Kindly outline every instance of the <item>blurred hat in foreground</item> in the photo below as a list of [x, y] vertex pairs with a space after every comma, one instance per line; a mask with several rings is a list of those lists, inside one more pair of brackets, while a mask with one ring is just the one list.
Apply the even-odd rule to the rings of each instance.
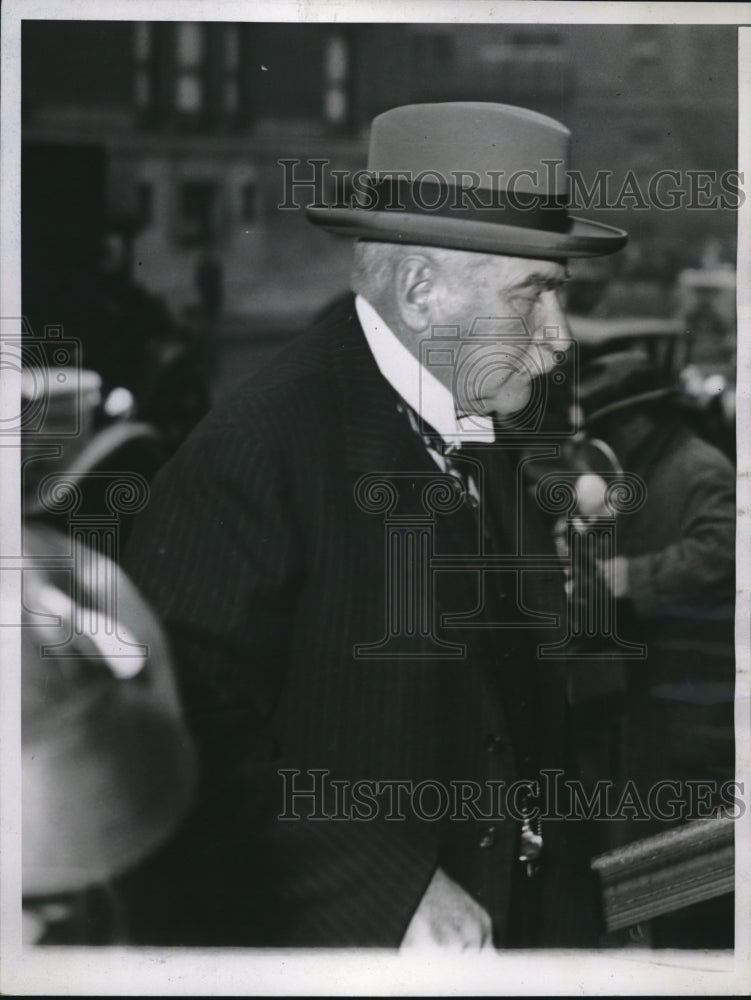
[[[166, 646], [157, 621], [133, 585], [112, 561], [88, 549], [85, 554], [92, 572], [71, 586], [69, 571], [25, 569], [22, 644], [22, 695], [23, 891], [25, 898], [76, 892], [123, 872], [147, 855], [176, 828], [191, 802], [195, 780], [195, 756], [181, 716]], [[70, 555], [70, 539], [50, 529], [34, 525], [24, 531], [27, 554], [60, 558]], [[92, 581], [110, 580], [114, 609], [105, 606], [106, 587], [91, 587]]]

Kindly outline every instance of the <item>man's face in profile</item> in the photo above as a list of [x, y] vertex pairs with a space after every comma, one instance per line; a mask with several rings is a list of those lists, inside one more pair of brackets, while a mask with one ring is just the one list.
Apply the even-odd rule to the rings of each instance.
[[[439, 280], [435, 286], [433, 331], [439, 325], [458, 329], [461, 345], [455, 358], [450, 385], [459, 414], [495, 414], [507, 418], [521, 411], [530, 400], [533, 380], [551, 370], [568, 344], [568, 326], [557, 295], [566, 279], [565, 262], [451, 251], [441, 255]], [[445, 370], [434, 372], [445, 384], [447, 377]]]

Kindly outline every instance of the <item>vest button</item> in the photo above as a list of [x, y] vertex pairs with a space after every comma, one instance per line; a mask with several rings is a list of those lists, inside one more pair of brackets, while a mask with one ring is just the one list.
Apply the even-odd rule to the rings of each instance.
[[505, 746], [505, 743], [501, 736], [497, 735], [491, 735], [487, 737], [486, 744], [486, 749], [488, 753], [493, 753], [498, 754], [502, 752]]

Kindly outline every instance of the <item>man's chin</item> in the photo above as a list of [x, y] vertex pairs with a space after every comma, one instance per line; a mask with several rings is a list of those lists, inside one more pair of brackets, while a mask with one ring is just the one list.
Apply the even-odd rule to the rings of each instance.
[[496, 416], [505, 419], [510, 419], [520, 414], [529, 404], [533, 395], [533, 386], [527, 375], [512, 373], [494, 393], [471, 399], [463, 399], [458, 402], [456, 410], [458, 416], [463, 417], [481, 416], [486, 417]]
[[482, 400], [474, 400], [472, 401], [464, 401], [456, 406], [456, 417], [462, 419], [470, 419], [474, 417], [491, 417], [493, 412], [488, 401]]
[[510, 419], [522, 413], [531, 401], [532, 395], [532, 386], [528, 382], [523, 385], [516, 385], [512, 386], [506, 383], [501, 391], [494, 395], [483, 400], [484, 416], [496, 416], [503, 419]]

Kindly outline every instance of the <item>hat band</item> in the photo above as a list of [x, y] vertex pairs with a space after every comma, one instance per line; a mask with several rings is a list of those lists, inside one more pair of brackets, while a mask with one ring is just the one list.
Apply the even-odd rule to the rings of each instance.
[[565, 234], [570, 231], [571, 223], [564, 197], [521, 192], [475, 188], [469, 189], [449, 184], [389, 177], [369, 184], [360, 199], [356, 193], [353, 197], [352, 207], [379, 212], [403, 212], [412, 214], [437, 216], [515, 226], [520, 228]]

